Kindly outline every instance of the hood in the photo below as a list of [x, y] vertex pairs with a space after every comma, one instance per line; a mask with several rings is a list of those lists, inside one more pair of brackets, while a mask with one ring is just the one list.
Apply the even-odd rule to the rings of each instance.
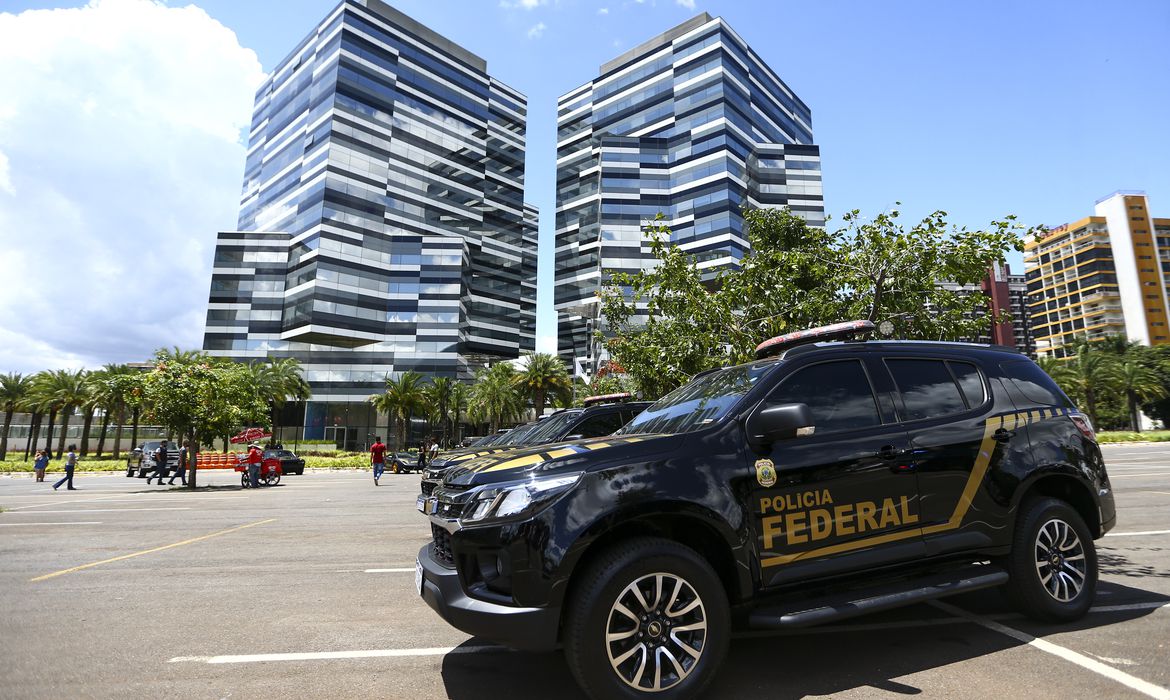
[[531, 472], [564, 469], [586, 470], [603, 460], [634, 458], [667, 447], [666, 440], [672, 448], [682, 436], [653, 434], [649, 435], [612, 436], [530, 447], [517, 447], [463, 461], [446, 472], [444, 476], [444, 484], [454, 486], [469, 486], [515, 479]]
[[448, 451], [437, 456], [429, 465], [435, 468], [446, 468], [473, 459], [506, 451], [514, 448], [506, 446], [494, 447], [489, 446], [478, 448], [466, 448]]

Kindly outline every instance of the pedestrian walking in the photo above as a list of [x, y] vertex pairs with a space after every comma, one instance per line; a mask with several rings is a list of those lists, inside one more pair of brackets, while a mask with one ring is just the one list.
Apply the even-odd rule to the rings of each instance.
[[260, 471], [263, 460], [263, 452], [258, 443], [250, 443], [247, 458], [249, 481], [251, 488], [259, 488], [259, 483]]
[[34, 462], [35, 482], [44, 482], [45, 478], [45, 472], [50, 460], [48, 454], [43, 450], [37, 450]]
[[386, 446], [382, 442], [380, 436], [375, 436], [375, 441], [370, 447], [371, 461], [375, 485], [379, 486], [379, 480], [384, 473], [385, 465], [385, 454]]
[[175, 474], [170, 477], [167, 485], [173, 485], [176, 478], [180, 478], [182, 487], [187, 485], [185, 477], [189, 455], [189, 441], [184, 441], [179, 450], [179, 458]]
[[68, 446], [68, 452], [66, 456], [65, 467], [65, 476], [53, 485], [53, 489], [57, 490], [59, 486], [64, 483], [68, 483], [67, 490], [76, 490], [73, 484], [73, 478], [75, 469], [78, 459], [76, 452], [76, 445], [72, 444]]
[[426, 463], [429, 466], [437, 456], [439, 451], [437, 436], [432, 435], [429, 440], [429, 445], [427, 454]]
[[155, 462], [155, 468], [153, 472], [147, 479], [148, 486], [152, 478], [157, 478], [158, 485], [162, 485], [162, 479], [166, 476], [168, 469], [168, 460], [169, 456], [168, 451], [167, 440], [162, 440], [153, 455]]
[[419, 446], [416, 466], [418, 471], [422, 472], [425, 468], [427, 463], [428, 448], [428, 444], [426, 440], [419, 443]]

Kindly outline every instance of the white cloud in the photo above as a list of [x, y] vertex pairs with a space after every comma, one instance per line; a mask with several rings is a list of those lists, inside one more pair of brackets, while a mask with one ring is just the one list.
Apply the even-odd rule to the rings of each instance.
[[533, 39], [540, 38], [543, 34], [547, 26], [542, 22], [539, 22], [530, 28], [527, 33], [528, 39]]
[[609, 14], [609, 9], [606, 7], [602, 7], [597, 10], [597, 14], [600, 15], [605, 15]]
[[506, 9], [517, 9], [532, 10], [542, 5], [546, 5], [549, 0], [500, 0], [500, 7]]
[[0, 249], [5, 253], [0, 288], [0, 371], [24, 371], [145, 359], [161, 346], [201, 347], [215, 231], [235, 228], [244, 152], [240, 133], [249, 123], [254, 90], [264, 75], [255, 53], [240, 46], [235, 34], [195, 6], [173, 8], [148, 0], [95, 0], [83, 8], [0, 13], [0, 96]]
[[689, 10], [695, 10], [696, 6], [696, 0], [676, 0], [676, 4], [685, 8]]

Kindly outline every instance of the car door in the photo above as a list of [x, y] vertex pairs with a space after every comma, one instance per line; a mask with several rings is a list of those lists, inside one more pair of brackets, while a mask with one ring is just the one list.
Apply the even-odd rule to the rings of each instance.
[[814, 421], [814, 434], [775, 441], [765, 455], [748, 449], [755, 475], [750, 495], [756, 530], [762, 586], [768, 587], [918, 558], [925, 552], [918, 528], [919, 514], [917, 482], [909, 458], [907, 435], [886, 402], [880, 403], [866, 364], [856, 357], [807, 363], [784, 376], [760, 406], [797, 403], [808, 404]]
[[[1006, 534], [1004, 510], [987, 497], [988, 489], [995, 489], [988, 476], [996, 472], [1005, 452], [1001, 439], [1009, 435], [994, 433], [994, 418], [998, 412], [988, 377], [973, 359], [964, 357], [886, 356], [883, 362], [896, 387], [895, 404], [909, 437], [921, 496], [921, 525], [928, 555], [983, 548], [996, 544]], [[1009, 402], [1004, 409], [1010, 413], [1013, 409]]]

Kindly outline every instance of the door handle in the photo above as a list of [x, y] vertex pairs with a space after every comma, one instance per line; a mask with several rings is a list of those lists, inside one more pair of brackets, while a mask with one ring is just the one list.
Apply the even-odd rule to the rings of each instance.
[[877, 455], [880, 458], [887, 461], [892, 461], [907, 454], [908, 450], [899, 449], [891, 445], [885, 445], [878, 450]]
[[1015, 435], [1015, 431], [1010, 431], [1003, 428], [999, 428], [992, 435], [993, 439], [1000, 442], [1007, 442]]

